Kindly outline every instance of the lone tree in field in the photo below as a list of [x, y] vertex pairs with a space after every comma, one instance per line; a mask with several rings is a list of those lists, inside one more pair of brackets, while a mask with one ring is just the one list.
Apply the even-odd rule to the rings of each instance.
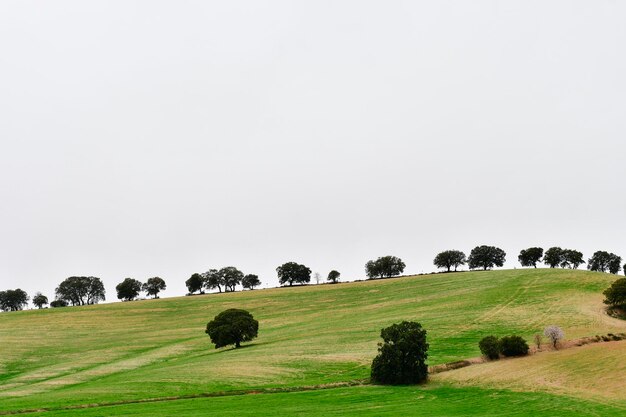
[[148, 296], [153, 296], [154, 299], [158, 298], [158, 293], [166, 289], [166, 283], [162, 278], [158, 277], [152, 277], [147, 280], [142, 286], [142, 290], [147, 293]]
[[560, 341], [564, 338], [564, 334], [563, 330], [559, 327], [555, 325], [547, 326], [544, 330], [544, 336], [546, 336], [550, 341], [555, 349], [556, 349], [559, 342]]
[[531, 266], [537, 269], [537, 263], [540, 262], [543, 256], [543, 249], [539, 247], [533, 247], [521, 250], [518, 259], [521, 265], [527, 267]]
[[448, 250], [438, 253], [433, 262], [436, 267], [441, 268], [447, 268], [447, 272], [450, 272], [453, 266], [456, 273], [458, 267], [466, 263], [466, 255], [462, 251], [456, 250]]
[[379, 343], [378, 354], [373, 360], [371, 370], [371, 378], [375, 383], [394, 385], [419, 383], [425, 381], [428, 375], [428, 369], [425, 363], [429, 346], [426, 339], [426, 330], [422, 328], [421, 323], [404, 321], [381, 330], [381, 336], [384, 343]]
[[613, 282], [610, 287], [606, 289], [603, 293], [605, 297], [604, 303], [611, 307], [618, 308], [626, 308], [626, 278], [620, 278]]
[[388, 278], [402, 274], [404, 272], [405, 266], [404, 262], [400, 258], [393, 256], [383, 256], [385, 257], [380, 257], [376, 260], [371, 260], [366, 263], [365, 267], [366, 273], [369, 278]]
[[279, 280], [280, 285], [284, 285], [288, 284], [290, 287], [294, 284], [305, 284], [310, 282], [311, 270], [304, 265], [293, 262], [289, 262], [280, 266], [276, 269]]
[[551, 268], [555, 268], [561, 265], [563, 258], [563, 250], [559, 247], [552, 247], [545, 251], [543, 262]]
[[252, 290], [256, 287], [261, 285], [261, 281], [259, 279], [257, 275], [251, 274], [249, 274], [244, 276], [242, 280], [242, 284], [243, 288], [247, 289]]
[[237, 309], [229, 309], [220, 313], [211, 321], [207, 324], [206, 333], [210, 336], [211, 342], [215, 344], [215, 349], [234, 344], [235, 348], [239, 348], [241, 343], [249, 341], [257, 337], [259, 324], [248, 311]]
[[220, 269], [218, 273], [221, 281], [224, 286], [226, 292], [233, 292], [236, 290], [236, 286], [241, 284], [244, 274], [239, 270], [236, 267], [231, 266]]
[[560, 266], [563, 268], [577, 269], [580, 265], [585, 263], [582, 252], [575, 250], [568, 249], [564, 249], [561, 254], [561, 261]]
[[126, 278], [116, 286], [117, 298], [124, 301], [131, 301], [138, 297], [142, 289], [142, 283], [136, 279], [130, 278]]
[[210, 269], [210, 270], [202, 274], [201, 273], [201, 277], [203, 282], [203, 287], [209, 290], [218, 289], [218, 292], [221, 293], [223, 285], [224, 285], [223, 281], [223, 277], [220, 275], [220, 271], [216, 269]]
[[608, 271], [615, 274], [619, 273], [619, 266], [622, 258], [612, 253], [609, 253], [605, 251], [596, 251], [593, 255], [588, 261], [588, 269], [592, 271], [602, 272], [606, 272]]
[[333, 270], [329, 272], [327, 279], [327, 281], [334, 283], [337, 283], [339, 280], [341, 274], [337, 271], [335, 270]]
[[32, 301], [35, 306], [39, 309], [48, 304], [48, 298], [44, 295], [39, 292], [37, 292], [33, 298]]
[[202, 276], [198, 273], [195, 273], [191, 275], [191, 276], [185, 283], [187, 287], [190, 294], [194, 294], [197, 290], [200, 294], [204, 294], [203, 288], [204, 284], [204, 280]]
[[473, 248], [468, 259], [468, 264], [471, 269], [483, 268], [485, 270], [492, 268], [495, 266], [502, 267], [505, 261], [506, 254], [502, 249], [492, 246], [483, 245]]
[[56, 300], [65, 300], [68, 304], [72, 304], [73, 306], [82, 305], [87, 305], [96, 304], [100, 301], [105, 301], [105, 289], [101, 279], [93, 276], [88, 277], [82, 276], [75, 276], [67, 278], [55, 289]]
[[29, 298], [26, 292], [18, 288], [13, 290], [0, 291], [0, 310], [7, 311], [18, 311], [22, 310], [28, 304]]

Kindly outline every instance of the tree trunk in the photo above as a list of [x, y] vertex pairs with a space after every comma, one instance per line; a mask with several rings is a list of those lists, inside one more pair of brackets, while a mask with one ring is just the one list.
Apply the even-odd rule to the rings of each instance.
[[240, 348], [240, 343], [238, 340], [235, 344], [235, 348]]

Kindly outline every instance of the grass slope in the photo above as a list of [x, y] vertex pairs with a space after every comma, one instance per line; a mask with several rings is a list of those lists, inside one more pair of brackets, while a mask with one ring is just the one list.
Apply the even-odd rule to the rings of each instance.
[[[527, 269], [434, 275], [336, 285], [314, 286], [165, 299], [72, 308], [0, 314], [0, 410], [9, 410], [196, 394], [215, 391], [322, 384], [368, 377], [370, 361], [375, 354], [380, 328], [403, 319], [420, 321], [429, 332], [430, 365], [479, 355], [476, 342], [484, 335], [517, 333], [529, 338], [549, 323], [563, 326], [569, 338], [626, 330], [626, 323], [606, 316], [603, 311], [601, 291], [614, 280], [614, 276], [583, 271]], [[237, 350], [214, 350], [204, 332], [205, 323], [222, 310], [233, 307], [249, 309], [260, 322], [260, 337], [247, 347]], [[376, 387], [345, 388], [353, 394]], [[209, 400], [225, 403], [237, 400], [223, 398]], [[475, 388], [455, 386], [453, 392]], [[311, 393], [298, 393], [305, 398], [316, 397]]]

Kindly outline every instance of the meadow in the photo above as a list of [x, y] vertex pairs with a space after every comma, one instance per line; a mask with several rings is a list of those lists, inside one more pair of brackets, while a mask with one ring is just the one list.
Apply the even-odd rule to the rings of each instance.
[[[50, 408], [44, 415], [206, 415], [207, 410], [220, 415], [435, 415], [509, 415], [531, 410], [534, 415], [555, 415], [557, 410], [569, 410], [580, 415], [613, 415], [626, 405], [620, 359], [626, 351], [626, 342], [612, 342], [484, 364], [434, 375], [428, 384], [415, 387], [381, 387], [366, 385], [332, 388], [334, 383], [361, 383], [368, 378], [370, 362], [375, 355], [381, 327], [403, 320], [417, 320], [428, 330], [430, 366], [480, 356], [476, 342], [486, 335], [520, 334], [528, 340], [547, 325], [556, 324], [565, 330], [567, 339], [626, 331], [626, 322], [605, 315], [601, 293], [616, 276], [577, 270], [520, 269], [514, 270], [438, 274], [339, 284], [270, 289], [0, 314], [0, 413]], [[260, 321], [259, 338], [239, 349], [214, 349], [204, 331], [207, 322], [226, 308], [245, 308]], [[130, 404], [70, 410], [61, 408], [122, 402]], [[256, 390], [256, 395], [229, 395], [204, 399], [202, 395], [240, 394]], [[265, 393], [274, 388], [296, 392]], [[141, 402], [168, 397], [168, 401]]]

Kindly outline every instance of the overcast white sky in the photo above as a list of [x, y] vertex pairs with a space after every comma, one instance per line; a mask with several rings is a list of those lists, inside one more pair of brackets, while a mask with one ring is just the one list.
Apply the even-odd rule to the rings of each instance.
[[614, 1], [236, 1], [1, 1], [0, 15], [0, 289], [20, 287], [32, 294], [39, 289], [51, 298], [56, 284], [71, 275], [96, 275], [105, 281], [108, 300], [115, 300], [115, 285], [127, 276], [142, 280], [158, 274], [168, 282], [167, 296], [185, 294], [184, 282], [192, 273], [230, 265], [260, 276], [265, 285], [276, 285], [275, 267], [286, 261], [302, 262], [325, 277], [330, 269], [340, 270], [343, 279], [361, 279], [366, 260], [393, 253], [407, 262], [407, 273], [430, 272], [437, 251], [455, 248], [468, 252], [478, 244], [495, 244], [507, 251], [507, 267], [515, 267], [521, 247], [558, 245], [582, 250], [586, 259], [598, 248], [626, 255], [626, 2]]

